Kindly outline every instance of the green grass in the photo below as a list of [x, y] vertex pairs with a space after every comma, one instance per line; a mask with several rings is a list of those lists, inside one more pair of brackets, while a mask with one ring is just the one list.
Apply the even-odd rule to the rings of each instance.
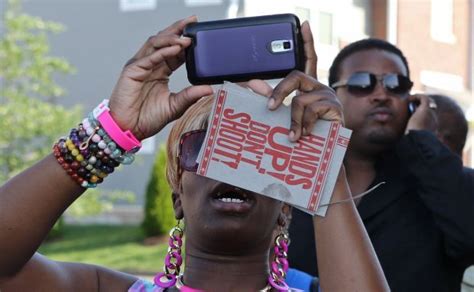
[[86, 225], [84, 226], [65, 226], [63, 235], [58, 239], [48, 242], [43, 243], [39, 250], [39, 252], [51, 259], [60, 261], [89, 263], [98, 265], [113, 269], [136, 274], [149, 274], [158, 272], [162, 269], [165, 253], [166, 255], [167, 246], [165, 242], [155, 245], [144, 245], [143, 241], [145, 238], [139, 226], [116, 226]]

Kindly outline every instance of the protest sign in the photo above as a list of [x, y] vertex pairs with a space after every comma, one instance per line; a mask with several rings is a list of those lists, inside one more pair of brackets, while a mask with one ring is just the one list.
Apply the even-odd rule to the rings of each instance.
[[288, 140], [291, 108], [281, 105], [275, 112], [267, 109], [267, 99], [247, 89], [231, 83], [225, 83], [217, 92], [205, 140], [198, 158], [199, 167], [197, 174], [217, 180], [286, 202], [309, 213], [324, 216], [327, 207], [317, 208], [321, 204], [327, 204], [330, 199], [350, 137], [351, 131], [342, 127], [340, 123], [318, 120], [311, 134], [300, 138], [295, 144]]

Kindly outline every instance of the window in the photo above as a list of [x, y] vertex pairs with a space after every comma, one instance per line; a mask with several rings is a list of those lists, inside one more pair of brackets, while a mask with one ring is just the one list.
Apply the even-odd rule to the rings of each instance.
[[453, 7], [454, 3], [453, 0], [431, 0], [431, 36], [434, 40], [442, 42], [453, 43], [456, 41], [454, 34], [454, 14]]
[[427, 70], [421, 70], [420, 75], [420, 82], [425, 86], [429, 88], [435, 88], [441, 90], [453, 92], [462, 92], [466, 90], [464, 86], [464, 80], [462, 76], [457, 75], [443, 72]]
[[221, 5], [223, 1], [221, 0], [185, 0], [184, 3], [185, 1], [186, 6], [193, 7], [200, 6], [217, 5]]
[[156, 0], [120, 0], [120, 10], [125, 12], [132, 11], [150, 10], [154, 10], [156, 7]]
[[318, 33], [317, 37], [319, 42], [323, 44], [332, 45], [333, 43], [333, 17], [331, 13], [324, 12], [320, 12], [319, 15], [319, 20]]

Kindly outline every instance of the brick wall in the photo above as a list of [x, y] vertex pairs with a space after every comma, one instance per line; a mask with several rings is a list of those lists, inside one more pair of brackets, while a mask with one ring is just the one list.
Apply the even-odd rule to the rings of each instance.
[[[406, 0], [398, 0], [398, 27], [397, 44], [407, 57], [409, 61], [413, 79], [415, 83], [415, 88], [422, 89], [420, 85], [420, 74], [421, 70], [428, 70], [442, 72], [462, 76], [464, 88], [470, 88], [470, 52], [469, 25], [470, 27], [469, 12], [470, 6], [467, 0], [454, 0], [454, 19], [453, 28], [456, 41], [453, 43], [444, 43], [432, 39], [430, 30], [431, 24], [431, 1], [427, 0], [418, 1]], [[443, 22], [445, 20], [441, 19], [439, 21]]]
[[376, 38], [385, 39], [387, 38], [387, 0], [372, 0], [371, 21], [372, 19], [372, 29], [371, 36]]

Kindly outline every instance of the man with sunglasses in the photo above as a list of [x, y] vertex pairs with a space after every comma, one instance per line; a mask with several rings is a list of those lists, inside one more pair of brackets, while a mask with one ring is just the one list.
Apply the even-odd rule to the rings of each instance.
[[[343, 106], [345, 126], [353, 130], [349, 147], [344, 161], [352, 194], [357, 195], [381, 182], [386, 182], [357, 202], [358, 210], [370, 237], [392, 291], [459, 291], [464, 269], [474, 262], [474, 196], [462, 186], [462, 161], [437, 139], [435, 133], [437, 126], [436, 105], [427, 95], [409, 95], [412, 87], [407, 60], [399, 49], [387, 42], [375, 39], [366, 39], [348, 45], [336, 57], [330, 69], [329, 83], [336, 92]], [[292, 240], [289, 253], [290, 262], [296, 268], [317, 276], [314, 241], [309, 235], [313, 227], [309, 217], [298, 210], [294, 210], [290, 233]]]

